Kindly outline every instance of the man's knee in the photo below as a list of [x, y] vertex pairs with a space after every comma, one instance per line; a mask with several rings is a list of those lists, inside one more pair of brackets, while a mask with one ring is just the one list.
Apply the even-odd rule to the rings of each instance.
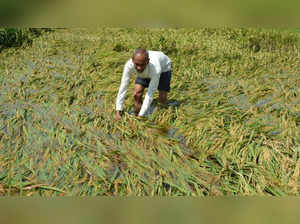
[[163, 99], [167, 98], [168, 92], [164, 91], [159, 91], [159, 97]]
[[168, 100], [168, 93], [165, 91], [159, 91], [159, 99], [160, 103], [167, 104]]
[[141, 90], [135, 90], [133, 96], [136, 101], [141, 101], [142, 95], [143, 95], [143, 91]]

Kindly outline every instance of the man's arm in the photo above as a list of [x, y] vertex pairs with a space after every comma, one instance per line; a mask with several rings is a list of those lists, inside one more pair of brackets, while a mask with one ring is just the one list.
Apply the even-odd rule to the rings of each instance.
[[[148, 90], [146, 94], [140, 111], [138, 115], [140, 116], [144, 116], [146, 112], [149, 108], [153, 100], [153, 98], [154, 94], [158, 87], [160, 78], [160, 75], [155, 75], [151, 80], [149, 84]], [[159, 72], [158, 74], [160, 74]]]
[[118, 115], [120, 115], [120, 111], [122, 111], [123, 107], [123, 103], [127, 92], [130, 80], [130, 69], [126, 62], [123, 72], [121, 82], [117, 97], [116, 102], [116, 110]]

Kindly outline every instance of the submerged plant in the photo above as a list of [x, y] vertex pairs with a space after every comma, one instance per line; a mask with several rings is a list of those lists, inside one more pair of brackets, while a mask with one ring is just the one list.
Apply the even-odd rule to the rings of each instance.
[[[270, 30], [219, 28], [187, 29], [132, 29], [103, 28], [94, 30], [80, 29], [66, 29], [45, 33], [34, 39], [30, 48], [6, 48], [0, 55], [0, 195], [40, 195], [44, 196], [67, 195], [200, 195], [299, 195], [299, 167], [298, 163], [299, 131], [299, 71], [300, 63], [299, 33]], [[130, 113], [132, 106], [133, 76], [124, 105], [124, 115], [121, 121], [114, 121], [115, 100], [122, 74], [123, 65], [136, 47], [165, 51], [171, 57], [173, 70], [169, 107], [162, 107], [155, 99], [146, 118], [139, 119]]]

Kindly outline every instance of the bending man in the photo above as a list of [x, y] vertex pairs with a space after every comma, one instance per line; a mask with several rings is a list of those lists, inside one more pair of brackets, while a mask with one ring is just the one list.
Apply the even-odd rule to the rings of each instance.
[[[163, 52], [157, 51], [147, 51], [144, 49], [139, 48], [134, 51], [131, 59], [127, 61], [124, 67], [121, 83], [117, 97], [116, 104], [116, 119], [121, 119], [121, 112], [123, 108], [122, 106], [128, 89], [130, 79], [130, 75], [133, 74], [137, 76], [135, 83], [135, 88], [133, 96], [134, 98], [134, 110], [136, 115], [141, 116], [145, 115], [151, 104], [153, 99], [154, 94], [157, 89], [159, 90], [159, 102], [165, 105], [168, 103], [168, 99], [167, 95], [170, 90], [171, 72], [171, 60]], [[148, 90], [145, 96], [144, 101], [142, 101], [144, 89], [148, 87]]]

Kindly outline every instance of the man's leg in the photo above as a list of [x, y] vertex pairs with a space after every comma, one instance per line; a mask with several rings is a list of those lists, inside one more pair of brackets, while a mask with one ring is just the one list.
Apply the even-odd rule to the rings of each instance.
[[167, 106], [168, 102], [168, 92], [163, 90], [159, 90], [159, 102], [164, 105]]
[[135, 84], [135, 88], [133, 96], [134, 98], [134, 110], [136, 115], [138, 115], [139, 112], [141, 108], [142, 104], [142, 98], [145, 87], [139, 84]]
[[168, 71], [161, 74], [160, 80], [158, 88], [159, 92], [159, 101], [162, 105], [167, 106], [168, 102], [168, 93], [170, 90], [171, 72], [172, 71]]

